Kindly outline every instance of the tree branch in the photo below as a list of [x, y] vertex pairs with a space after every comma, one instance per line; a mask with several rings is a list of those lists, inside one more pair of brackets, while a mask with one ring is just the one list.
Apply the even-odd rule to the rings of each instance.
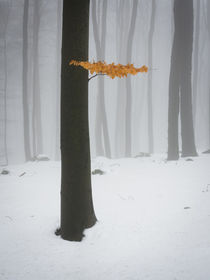
[[88, 82], [92, 79], [96, 77], [97, 76], [102, 76], [107, 75], [102, 73], [98, 73], [88, 78]]

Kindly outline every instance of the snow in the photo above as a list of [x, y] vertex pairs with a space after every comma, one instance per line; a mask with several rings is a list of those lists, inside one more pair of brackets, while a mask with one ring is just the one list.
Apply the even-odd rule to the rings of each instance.
[[0, 280], [52, 280], [56, 279], [69, 280], [203, 280], [210, 279], [210, 174], [209, 170], [210, 162], [210, 155], [201, 155], [191, 161], [184, 159], [172, 162], [165, 162], [166, 155], [155, 155], [147, 158], [114, 159], [98, 158], [92, 159], [92, 170], [100, 169], [106, 173], [102, 175], [92, 175], [92, 181], [94, 204], [98, 222], [94, 227], [85, 231], [85, 239], [81, 242], [68, 242], [54, 235], [54, 230], [59, 226], [60, 176], [60, 162], [50, 161], [42, 161], [30, 162], [20, 165], [12, 165], [5, 168], [10, 174], [0, 174]]

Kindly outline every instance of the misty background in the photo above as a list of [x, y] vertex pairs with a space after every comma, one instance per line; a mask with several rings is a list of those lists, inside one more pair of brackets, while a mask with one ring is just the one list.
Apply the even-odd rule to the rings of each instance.
[[[146, 64], [150, 69], [147, 74], [140, 74], [123, 79], [104, 77], [96, 77], [89, 82], [89, 117], [91, 152], [92, 157], [103, 156], [114, 158], [137, 155], [141, 152], [152, 153], [167, 153], [168, 125], [168, 104], [170, 68], [174, 29], [173, 6], [174, 1], [162, 0], [140, 0], [136, 1], [126, 0], [107, 1], [91, 0], [90, 5], [89, 51], [89, 61], [104, 60], [108, 63], [133, 63], [136, 68]], [[60, 160], [60, 78], [62, 23], [62, 0], [0, 0], [0, 165], [19, 163], [36, 158], [40, 154], [45, 154], [51, 159]], [[194, 23], [192, 65], [192, 92], [193, 114], [196, 147], [198, 152], [209, 149], [210, 135], [210, 68], [209, 64], [210, 30], [210, 2], [206, 0], [194, 0]], [[126, 136], [131, 143], [130, 151], [126, 150]], [[125, 124], [130, 121], [129, 131], [125, 131]], [[130, 119], [127, 118], [126, 110], [130, 110]], [[130, 100], [125, 99], [129, 91]]]

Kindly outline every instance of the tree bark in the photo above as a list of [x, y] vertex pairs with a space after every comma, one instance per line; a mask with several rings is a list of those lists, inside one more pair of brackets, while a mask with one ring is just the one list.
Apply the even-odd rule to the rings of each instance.
[[61, 82], [61, 161], [62, 167], [61, 180], [61, 227], [60, 231], [62, 239], [74, 241], [81, 241], [83, 237], [83, 232], [85, 228], [92, 227], [96, 222], [96, 218], [93, 207], [91, 186], [90, 163], [89, 130], [88, 125], [88, 72], [80, 67], [68, 66], [71, 59], [88, 61], [89, 16], [89, 0], [64, 0], [63, 5], [63, 26], [62, 49]]
[[192, 89], [191, 82], [192, 60], [193, 27], [193, 0], [175, 0], [174, 5], [174, 11], [175, 29], [171, 60], [171, 67], [169, 85], [169, 98], [168, 121], [168, 160], [177, 160], [179, 157], [178, 128], [179, 109], [181, 116], [181, 126], [182, 148], [182, 156], [196, 156], [197, 154], [195, 146], [192, 110]]

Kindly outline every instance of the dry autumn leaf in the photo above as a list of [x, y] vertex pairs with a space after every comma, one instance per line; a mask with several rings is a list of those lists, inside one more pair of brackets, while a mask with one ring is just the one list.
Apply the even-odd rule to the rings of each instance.
[[127, 74], [135, 75], [140, 72], [148, 72], [148, 67], [145, 66], [145, 65], [139, 68], [134, 67], [134, 65], [129, 63], [126, 65], [119, 64], [115, 65], [114, 63], [108, 64], [105, 62], [100, 61], [96, 62], [81, 61], [71, 60], [69, 64], [71, 65], [80, 66], [90, 71], [91, 74], [96, 73], [96, 75], [99, 74], [107, 75], [113, 79], [116, 77], [120, 77], [119, 78], [127, 76]]

